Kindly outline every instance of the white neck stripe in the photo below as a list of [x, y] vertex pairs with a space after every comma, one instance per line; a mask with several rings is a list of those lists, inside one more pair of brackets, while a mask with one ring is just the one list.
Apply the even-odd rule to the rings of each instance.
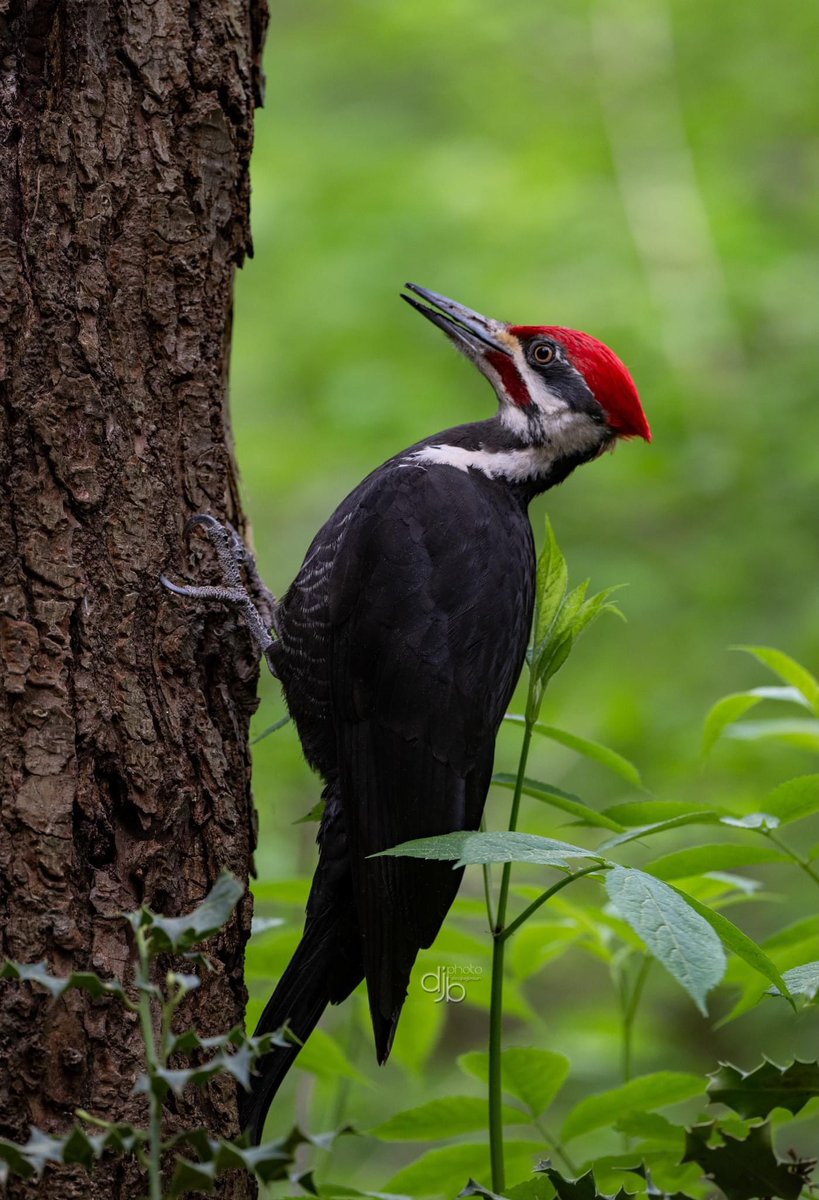
[[408, 462], [451, 466], [465, 472], [471, 469], [477, 470], [490, 478], [503, 478], [512, 482], [521, 482], [546, 475], [554, 462], [553, 449], [541, 446], [492, 452], [484, 449], [471, 449], [443, 444], [424, 447], [410, 454]]

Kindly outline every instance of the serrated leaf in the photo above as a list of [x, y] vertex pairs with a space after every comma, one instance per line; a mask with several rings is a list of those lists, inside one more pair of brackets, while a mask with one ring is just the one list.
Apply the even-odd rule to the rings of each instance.
[[819, 773], [794, 778], [780, 785], [767, 795], [763, 803], [764, 811], [778, 818], [781, 825], [786, 825], [819, 812]]
[[245, 890], [244, 885], [229, 872], [223, 871], [203, 901], [187, 915], [172, 918], [159, 915], [144, 907], [128, 915], [128, 919], [134, 928], [148, 929], [154, 951], [184, 951], [213, 935], [225, 925]]
[[674, 829], [693, 824], [714, 824], [719, 822], [720, 818], [711, 810], [700, 810], [671, 817], [663, 821], [633, 828], [621, 834], [602, 843], [598, 849], [602, 851]]
[[[564, 1055], [532, 1047], [512, 1047], [502, 1051], [502, 1085], [503, 1091], [521, 1101], [532, 1116], [538, 1118], [549, 1108], [568, 1077], [570, 1062]], [[460, 1068], [483, 1083], [487, 1083], [489, 1078], [489, 1057], [486, 1052], [472, 1051], [460, 1056], [457, 1061]]]
[[0, 968], [0, 978], [40, 984], [47, 989], [53, 1000], [72, 989], [85, 991], [93, 997], [98, 998], [104, 995], [113, 995], [125, 1000], [125, 992], [120, 982], [116, 980], [103, 980], [93, 972], [73, 972], [66, 976], [56, 976], [51, 973], [47, 963], [43, 961], [31, 964], [14, 962], [7, 959]]
[[[619, 832], [623, 827], [609, 817], [592, 808], [579, 797], [550, 784], [525, 777], [521, 790], [523, 794], [530, 796], [578, 818], [586, 825], [600, 827]], [[513, 791], [516, 786], [516, 776], [501, 772], [492, 776], [492, 783]]]
[[729, 1064], [723, 1064], [710, 1077], [708, 1092], [711, 1102], [719, 1102], [731, 1108], [743, 1118], [766, 1118], [775, 1107], [784, 1108], [794, 1115], [819, 1093], [819, 1063], [795, 1061], [783, 1068], [767, 1059], [757, 1068], [747, 1073]]
[[607, 873], [606, 886], [610, 900], [619, 914], [641, 937], [652, 954], [688, 992], [702, 1013], [706, 1014], [705, 1001], [708, 991], [719, 983], [725, 971], [726, 961], [720, 940], [709, 923], [675, 889], [645, 873], [632, 868], [616, 867]]
[[739, 1140], [724, 1132], [722, 1144], [712, 1146], [707, 1143], [716, 1125], [712, 1122], [706, 1125], [699, 1125], [687, 1131], [684, 1163], [695, 1162], [723, 1192], [728, 1200], [754, 1200], [759, 1197], [776, 1197], [782, 1200], [798, 1200], [804, 1181], [798, 1172], [798, 1163], [786, 1164], [778, 1161], [771, 1147], [770, 1127], [766, 1125], [751, 1127], [747, 1137]]
[[774, 673], [786, 684], [797, 689], [814, 709], [819, 708], [819, 681], [805, 668], [789, 655], [775, 648], [755, 645], [736, 645], [732, 649], [750, 654]]
[[[466, 1133], [486, 1130], [488, 1126], [488, 1107], [485, 1099], [463, 1096], [448, 1096], [433, 1100], [419, 1106], [399, 1112], [368, 1131], [371, 1135], [383, 1140], [435, 1141], [444, 1140]], [[525, 1124], [527, 1119], [522, 1111], [503, 1105], [502, 1116], [506, 1124]]]
[[761, 845], [744, 845], [728, 843], [690, 847], [661, 857], [648, 864], [646, 870], [658, 879], [669, 880], [688, 877], [712, 871], [731, 870], [736, 867], [767, 863], [787, 861], [787, 856], [772, 847]]
[[[484, 1143], [467, 1143], [438, 1148], [429, 1151], [396, 1173], [383, 1187], [383, 1191], [412, 1197], [431, 1195], [454, 1196], [461, 1190], [466, 1179], [488, 1180], [491, 1176], [488, 1145]], [[510, 1178], [522, 1178], [530, 1173], [536, 1157], [542, 1153], [542, 1142], [509, 1140], [505, 1142], [504, 1148], [507, 1172]]]
[[650, 1112], [704, 1094], [705, 1084], [703, 1078], [690, 1074], [664, 1071], [638, 1077], [621, 1086], [583, 1099], [570, 1112], [564, 1124], [561, 1139], [566, 1141], [599, 1128], [611, 1125], [631, 1112], [643, 1111]]
[[624, 1188], [620, 1188], [614, 1195], [603, 1193], [599, 1190], [592, 1170], [588, 1170], [584, 1175], [572, 1180], [567, 1179], [547, 1162], [540, 1169], [551, 1182], [558, 1200], [631, 1200], [634, 1194], [626, 1192]]
[[428, 860], [453, 861], [455, 867], [476, 864], [513, 862], [528, 862], [567, 868], [570, 858], [600, 858], [596, 853], [558, 840], [514, 832], [456, 832], [439, 836], [413, 840], [371, 856], [415, 857]]

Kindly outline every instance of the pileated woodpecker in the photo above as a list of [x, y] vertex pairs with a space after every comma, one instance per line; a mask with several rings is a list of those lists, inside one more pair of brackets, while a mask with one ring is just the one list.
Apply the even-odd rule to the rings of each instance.
[[[328, 1003], [340, 1003], [366, 978], [377, 1059], [388, 1058], [417, 952], [432, 943], [457, 892], [463, 872], [446, 863], [372, 855], [410, 839], [479, 827], [490, 780], [496, 735], [524, 661], [533, 610], [536, 554], [526, 508], [532, 499], [623, 438], [652, 436], [633, 381], [619, 357], [589, 334], [554, 326], [520, 326], [492, 320], [429, 290], [409, 283], [403, 299], [443, 331], [492, 384], [500, 405], [495, 417], [436, 433], [394, 456], [357, 485], [316, 535], [293, 584], [278, 604], [265, 590], [237, 536], [202, 515], [226, 575], [226, 587], [168, 587], [180, 594], [232, 601], [241, 607], [260, 649], [281, 683], [308, 762], [323, 777], [325, 807], [318, 836], [319, 859], [308, 902], [303, 938], [258, 1022], [257, 1034], [272, 1031], [287, 1023], [300, 1043], [307, 1039]], [[269, 1104], [300, 1048], [295, 1043], [265, 1056], [243, 1114], [253, 1140], [259, 1140]], [[240, 579], [244, 566], [259, 608]]]

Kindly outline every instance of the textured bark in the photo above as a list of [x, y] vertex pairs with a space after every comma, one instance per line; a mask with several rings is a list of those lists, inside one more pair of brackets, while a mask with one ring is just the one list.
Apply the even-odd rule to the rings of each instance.
[[[0, 800], [0, 957], [48, 961], [57, 973], [86, 968], [127, 980], [132, 968], [132, 946], [116, 914], [145, 902], [166, 913], [179, 914], [200, 899], [222, 866], [247, 879], [254, 839], [246, 736], [258, 672], [248, 638], [233, 616], [167, 598], [157, 583], [160, 572], [201, 573], [182, 548], [185, 518], [203, 509], [242, 525], [227, 412], [226, 383], [233, 274], [249, 247], [248, 169], [266, 0], [0, 0]], [[109, 1118], [143, 1119], [145, 1112], [130, 1092], [142, 1062], [134, 1023], [115, 1004], [72, 993], [51, 1006], [38, 989], [4, 985], [0, 1010], [0, 1133], [25, 1140], [29, 1121], [48, 1131], [63, 1129], [78, 1105]], [[215, 968], [181, 1014], [206, 1035], [223, 1031], [242, 1018], [242, 961], [251, 913], [248, 902], [210, 949]], [[11, 1183], [8, 1195], [131, 1199], [145, 1190], [137, 1167], [104, 1162], [93, 1172], [49, 1169], [40, 1186]], [[234, 1089], [220, 1083], [169, 1108], [168, 1120], [201, 1123], [222, 1134], [236, 1132]], [[247, 1180], [230, 1177], [220, 1194], [237, 1198], [252, 1194]]]

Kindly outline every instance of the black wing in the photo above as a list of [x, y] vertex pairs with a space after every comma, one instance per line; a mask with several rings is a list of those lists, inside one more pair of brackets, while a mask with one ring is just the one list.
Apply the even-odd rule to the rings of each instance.
[[534, 551], [529, 520], [508, 490], [481, 476], [440, 465], [396, 467], [365, 490], [350, 523], [330, 579], [330, 692], [338, 749], [339, 785], [349, 844], [367, 982], [379, 1061], [387, 1057], [417, 951], [431, 944], [457, 892], [462, 872], [445, 863], [367, 856], [410, 839], [478, 827], [490, 781], [496, 734], [521, 668], [531, 619], [534, 579]]

